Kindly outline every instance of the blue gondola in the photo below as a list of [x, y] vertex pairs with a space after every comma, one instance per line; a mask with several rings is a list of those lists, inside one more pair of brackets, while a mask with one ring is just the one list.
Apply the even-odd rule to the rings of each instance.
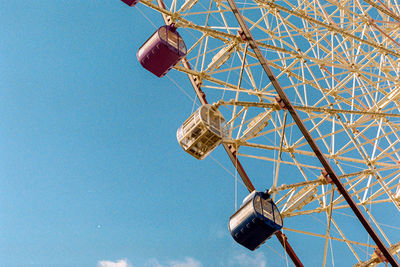
[[236, 242], [251, 250], [255, 250], [274, 234], [281, 229], [283, 225], [283, 221], [278, 209], [270, 197], [268, 193], [254, 191], [243, 200], [243, 203], [239, 210], [234, 213], [230, 218], [229, 223], [229, 229], [232, 236]]

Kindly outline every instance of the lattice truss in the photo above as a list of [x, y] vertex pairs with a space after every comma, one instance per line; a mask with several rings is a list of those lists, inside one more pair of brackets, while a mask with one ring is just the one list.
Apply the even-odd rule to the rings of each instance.
[[[251, 0], [237, 3], [240, 10], [276, 76], [325, 156], [329, 159], [353, 198], [393, 252], [399, 251], [400, 231], [386, 225], [398, 226], [400, 219], [400, 99], [400, 3], [396, 0], [333, 1], [312, 0], [300, 1], [286, 1]], [[251, 49], [238, 33], [239, 28], [227, 3], [218, 0], [174, 2], [165, 2], [166, 10], [160, 9], [155, 2], [141, 1], [145, 4], [169, 17], [176, 24], [188, 47], [187, 59], [192, 68], [177, 65], [175, 69], [198, 77], [209, 102], [217, 103], [226, 120], [230, 135], [224, 142], [234, 145], [240, 157], [258, 159], [261, 166], [265, 161], [271, 164], [271, 173], [264, 184], [269, 186], [284, 217], [287, 230], [319, 237], [325, 248], [325, 261], [328, 241], [343, 241], [343, 246], [349, 249], [357, 262], [365, 262], [365, 254], [372, 254], [374, 244], [367, 241], [366, 234], [361, 226], [349, 226], [354, 219], [345, 201], [321, 175], [321, 166], [289, 115], [285, 121], [285, 111], [279, 107], [275, 99], [276, 93]], [[310, 216], [315, 223], [298, 225]], [[379, 261], [373, 255], [368, 261]]]

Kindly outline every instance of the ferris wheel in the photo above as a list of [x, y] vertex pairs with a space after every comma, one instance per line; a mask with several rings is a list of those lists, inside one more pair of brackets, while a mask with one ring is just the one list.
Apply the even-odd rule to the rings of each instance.
[[[195, 91], [201, 108], [186, 120], [177, 134], [181, 146], [190, 154], [199, 159], [206, 158], [218, 144], [224, 147], [250, 193], [255, 189], [246, 172], [246, 163], [251, 160], [270, 168], [267, 194], [279, 211], [284, 221], [282, 230], [274, 232], [296, 266], [308, 265], [289, 243], [291, 239], [302, 238], [310, 248], [319, 246], [321, 266], [334, 265], [344, 258], [346, 265], [372, 266], [386, 261], [396, 267], [400, 261], [400, 36], [400, 3], [394, 0], [356, 0], [342, 1], [320, 0], [247, 0], [243, 1], [225, 0], [156, 0], [140, 0], [141, 4], [161, 14], [165, 22], [138, 51], [138, 59], [146, 69], [161, 77], [172, 68], [187, 75]], [[122, 0], [130, 6], [140, 1]], [[196, 127], [202, 123], [206, 129]], [[335, 254], [334, 249], [342, 251]]]

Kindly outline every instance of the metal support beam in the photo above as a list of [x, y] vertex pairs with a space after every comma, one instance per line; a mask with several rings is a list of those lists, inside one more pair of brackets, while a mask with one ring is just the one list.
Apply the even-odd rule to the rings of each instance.
[[378, 247], [392, 266], [399, 266], [395, 259], [388, 249], [379, 237], [349, 194], [344, 186], [338, 178], [331, 165], [324, 156], [308, 130], [303, 123], [300, 117], [287, 96], [268, 64], [265, 58], [261, 52], [244, 19], [240, 13], [234, 0], [227, 0], [250, 46], [253, 50], [255, 54], [278, 94], [280, 98], [284, 103], [298, 127], [307, 141], [329, 176], [335, 184], [338, 190], [343, 196], [359, 220]]
[[284, 248], [292, 260], [296, 267], [303, 267], [303, 265], [288, 242], [287, 239], [286, 235], [284, 234], [280, 231], [279, 230], [276, 234], [277, 237], [281, 244]]

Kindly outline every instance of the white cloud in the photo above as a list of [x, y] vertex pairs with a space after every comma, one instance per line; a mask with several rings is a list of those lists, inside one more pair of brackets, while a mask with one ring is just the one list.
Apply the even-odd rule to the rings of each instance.
[[97, 265], [99, 267], [132, 267], [132, 265], [125, 259], [121, 259], [115, 262], [111, 261], [107, 261], [103, 260], [104, 261], [99, 261]]
[[184, 261], [171, 261], [170, 263], [170, 267], [200, 267], [203, 265], [200, 262], [192, 258], [188, 257], [186, 257]]
[[238, 266], [257, 267], [266, 267], [267, 265], [267, 260], [264, 254], [260, 252], [256, 252], [258, 253], [252, 253], [251, 256], [248, 254], [243, 254], [245, 253], [235, 255], [231, 260], [229, 265], [232, 266]]
[[[164, 264], [165, 263], [161, 263], [156, 259], [154, 258], [149, 260], [145, 265], [147, 267], [203, 267], [203, 265], [197, 260], [193, 258], [189, 257], [185, 257], [184, 260], [172, 260], [168, 261]], [[117, 261], [116, 262], [103, 260], [102, 261], [98, 261], [97, 266], [100, 267], [132, 267], [134, 266], [125, 259], [121, 259]]]
[[151, 267], [202, 267], [203, 265], [199, 261], [195, 259], [190, 257], [186, 257], [183, 261], [178, 260], [174, 260], [170, 261], [166, 264], [160, 264], [158, 260], [156, 259], [154, 259], [150, 260], [148, 266]]
[[146, 265], [146, 267], [165, 267], [159, 263], [158, 260], [153, 258], [154, 259], [150, 259]]

